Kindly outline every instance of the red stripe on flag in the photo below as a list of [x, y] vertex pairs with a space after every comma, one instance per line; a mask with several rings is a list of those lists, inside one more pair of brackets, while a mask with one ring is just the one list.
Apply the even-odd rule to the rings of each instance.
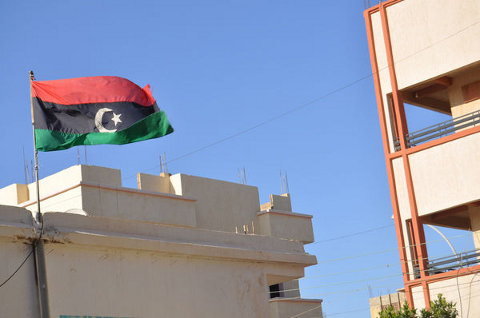
[[134, 83], [124, 78], [112, 76], [99, 76], [95, 77], [88, 77], [47, 81], [32, 81], [32, 97], [37, 97], [46, 102], [50, 102], [65, 105], [92, 103], [119, 102], [132, 102], [144, 106], [151, 106], [156, 102], [151, 93], [149, 84], [143, 88], [143, 89]]

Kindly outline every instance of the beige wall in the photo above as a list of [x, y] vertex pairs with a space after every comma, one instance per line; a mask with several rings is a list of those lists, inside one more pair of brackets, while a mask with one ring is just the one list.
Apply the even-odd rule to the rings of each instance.
[[372, 21], [373, 37], [380, 81], [380, 86], [382, 99], [384, 107], [384, 113], [387, 129], [388, 138], [390, 151], [393, 151], [394, 147], [392, 130], [390, 124], [392, 115], [389, 110], [388, 96], [392, 91], [387, 59], [385, 44], [380, 13], [376, 13], [372, 14]]
[[480, 169], [478, 151], [480, 148], [480, 133], [465, 137], [431, 148], [415, 153], [409, 156], [419, 215], [423, 215], [442, 210], [459, 205], [471, 202], [480, 199], [480, 187], [478, 186], [480, 178]]
[[[449, 301], [456, 303], [456, 308], [459, 313], [461, 318], [472, 317], [480, 317], [480, 306], [478, 305], [480, 301], [480, 275], [471, 274], [430, 284], [431, 296], [431, 300], [437, 300], [437, 294], [440, 293]], [[414, 288], [413, 294], [415, 306], [417, 308], [424, 308], [423, 292], [419, 286], [418, 288]]]
[[303, 242], [305, 244], [311, 243], [314, 241], [313, 232], [313, 228], [311, 218], [313, 218], [309, 215], [300, 214], [296, 213], [279, 211], [267, 211], [263, 212], [260, 212], [257, 217], [257, 224], [258, 234], [294, 240]]
[[372, 298], [369, 299], [370, 311], [371, 318], [378, 318], [380, 312], [388, 306], [392, 306], [396, 310], [402, 307], [406, 301], [406, 297], [404, 292], [397, 292], [392, 294], [384, 295]]
[[[268, 317], [270, 313], [268, 285], [303, 277], [305, 267], [316, 263], [315, 257], [304, 252], [303, 243], [263, 236], [239, 234], [184, 227], [177, 227], [120, 218], [87, 216], [58, 212], [44, 214], [45, 231], [44, 235], [48, 288], [51, 316], [68, 315], [91, 315], [125, 317]], [[0, 205], [0, 277], [7, 277], [28, 253], [34, 234], [31, 214], [26, 209]], [[34, 270], [31, 258], [5, 287], [0, 290], [0, 297], [11, 301], [6, 305], [0, 306], [0, 317], [37, 317]]]
[[[290, 195], [272, 195], [268, 207], [276, 210], [256, 216], [260, 209], [258, 189], [252, 186], [181, 174], [158, 176], [138, 173], [137, 178], [139, 190], [122, 187], [120, 171], [102, 167], [77, 165], [40, 180], [43, 211], [66, 212], [77, 214], [104, 217], [111, 217], [170, 225], [201, 228], [210, 230], [243, 233], [243, 226], [248, 227], [248, 233], [266, 235], [309, 243], [313, 241], [312, 216], [291, 212]], [[23, 185], [13, 185], [0, 189], [0, 203], [18, 205], [33, 211], [37, 211], [36, 196], [28, 196], [28, 188], [31, 194], [35, 189], [35, 184]], [[276, 211], [279, 209], [288, 211]]]
[[[27, 261], [11, 280], [6, 283], [0, 290], [0, 316], [5, 317], [39, 317], [38, 312], [38, 307], [36, 289], [34, 277], [34, 272], [33, 257], [29, 257]], [[13, 273], [32, 250], [31, 245], [16, 243], [11, 242], [11, 238], [0, 237], [0, 281], [2, 282]]]
[[452, 117], [458, 117], [471, 112], [480, 110], [480, 99], [475, 100], [467, 103], [464, 102], [464, 98], [462, 90], [463, 86], [480, 80], [480, 66], [470, 68], [467, 72], [460, 74], [462, 75], [455, 76], [454, 80], [452, 84], [448, 89], [449, 98], [452, 108]]
[[293, 300], [286, 299], [276, 298], [270, 300], [270, 318], [290, 318], [299, 315], [298, 317], [307, 318], [322, 318], [322, 300], [314, 300], [292, 299]]
[[258, 191], [257, 187], [217, 180], [181, 174], [177, 174], [170, 177], [174, 190], [177, 195], [188, 196], [197, 198], [196, 209], [196, 217], [197, 227], [213, 230], [234, 232], [236, 225], [239, 229], [244, 225], [250, 225], [252, 221], [255, 221], [256, 214], [260, 207]]
[[[480, 149], [480, 133], [478, 133], [408, 155], [410, 164], [418, 211], [420, 216], [436, 212], [459, 205], [475, 201], [480, 199], [480, 187], [477, 186], [480, 179], [480, 165], [478, 165], [478, 149]], [[410, 212], [402, 158], [393, 159], [393, 163], [398, 201], [402, 218], [409, 219]]]
[[[0, 282], [2, 283], [13, 274], [32, 251], [32, 247], [29, 243], [34, 236], [34, 232], [32, 226], [32, 217], [29, 211], [14, 207], [0, 205]], [[0, 288], [0, 317], [30, 317], [34, 318], [38, 317], [38, 307], [34, 272], [33, 257], [31, 254], [24, 264], [13, 277]]]
[[460, 68], [480, 60], [480, 36], [480, 2], [473, 0], [458, 1], [454, 0], [404, 0], [386, 8], [387, 12], [399, 90]]
[[189, 200], [171, 195], [160, 196], [137, 191], [133, 189], [102, 188], [82, 187], [82, 208], [86, 211], [88, 215], [97, 216], [114, 217], [126, 219], [183, 226], [196, 227], [196, 221], [195, 200], [191, 199]]
[[179, 257], [127, 250], [93, 248], [53, 244], [46, 246], [49, 289], [52, 317], [57, 317], [62, 314], [75, 315], [93, 315], [127, 317], [258, 317], [268, 317], [268, 298], [266, 281], [261, 266], [253, 263], [218, 261], [185, 257]]
[[[398, 87], [400, 90], [444, 75], [453, 71], [461, 69], [480, 60], [480, 42], [473, 39], [480, 39], [480, 2], [473, 0], [464, 1], [446, 0], [404, 0], [386, 8], [387, 13]], [[393, 144], [388, 103], [388, 96], [392, 91], [381, 22], [380, 13], [376, 12], [372, 16], [373, 37], [377, 62], [379, 71], [381, 94], [385, 110], [386, 123], [390, 149], [393, 149]], [[469, 78], [469, 74], [455, 81], [449, 91], [450, 99], [453, 105], [458, 105], [458, 85]], [[454, 117], [479, 107], [478, 100], [465, 106], [454, 109]]]

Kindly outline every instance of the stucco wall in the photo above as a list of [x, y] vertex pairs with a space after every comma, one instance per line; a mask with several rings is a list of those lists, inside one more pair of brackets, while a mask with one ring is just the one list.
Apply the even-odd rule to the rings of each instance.
[[[30, 317], [34, 318], [39, 317], [38, 312], [38, 307], [34, 274], [33, 257], [29, 257], [27, 261], [11, 280], [6, 283], [0, 290], [0, 317]], [[5, 281], [18, 267], [26, 257], [30, 253], [32, 249], [31, 245], [23, 244], [19, 242], [14, 242], [9, 238], [0, 238], [0, 282]]]
[[260, 208], [258, 189], [257, 187], [235, 183], [181, 174], [176, 174], [170, 178], [176, 194], [180, 195], [193, 197], [197, 199], [196, 208], [196, 217], [197, 227], [202, 228], [221, 231], [234, 232], [236, 225], [239, 229], [244, 225], [249, 225], [251, 228], [251, 222], [255, 220], [256, 214]]
[[[461, 317], [465, 318], [468, 317], [480, 317], [480, 306], [478, 306], [480, 299], [480, 275], [471, 274], [469, 275], [458, 277], [459, 278], [454, 277], [450, 279], [430, 284], [431, 300], [436, 300], [438, 293], [441, 293], [447, 300], [456, 303], [456, 307]], [[424, 308], [423, 292], [419, 286], [413, 290], [414, 303], [416, 308]]]
[[288, 300], [277, 298], [274, 299], [270, 300], [270, 318], [289, 318], [295, 316], [306, 318], [322, 318], [322, 300], [310, 300], [296, 299]]
[[387, 12], [398, 85], [400, 89], [416, 84], [470, 64], [480, 60], [480, 41], [476, 40], [480, 38], [480, 2], [475, 0], [464, 1], [442, 0], [404, 0], [386, 8]]
[[46, 247], [49, 289], [49, 293], [56, 296], [50, 298], [52, 318], [62, 314], [75, 315], [90, 315], [132, 317], [261, 317], [268, 317], [268, 297], [266, 281], [260, 266], [254, 263], [221, 261], [165, 255], [161, 255], [130, 250], [85, 247], [48, 244]]
[[309, 215], [300, 214], [296, 213], [279, 211], [268, 211], [264, 212], [260, 212], [257, 217], [258, 221], [258, 234], [294, 240], [303, 242], [305, 244], [314, 242], [313, 229], [311, 218], [313, 218]]
[[480, 154], [478, 150], [480, 147], [480, 133], [468, 136], [434, 147], [415, 153], [409, 156], [419, 215], [423, 215], [427, 214], [470, 202], [480, 199], [480, 187], [477, 186], [480, 179]]

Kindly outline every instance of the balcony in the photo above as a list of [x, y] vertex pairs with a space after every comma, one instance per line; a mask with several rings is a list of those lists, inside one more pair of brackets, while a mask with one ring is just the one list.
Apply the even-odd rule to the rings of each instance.
[[[473, 112], [472, 112], [428, 127], [408, 134], [406, 136], [406, 143], [408, 148], [410, 148], [429, 141], [449, 135], [453, 134], [461, 130], [473, 127], [480, 124], [480, 111], [478, 110]], [[394, 140], [395, 151], [400, 151], [400, 142], [398, 138]]]
[[[439, 274], [467, 267], [476, 265], [480, 263], [480, 248], [475, 250], [465, 251], [456, 254], [438, 258], [428, 261], [427, 267], [427, 271], [428, 275], [432, 275]], [[420, 271], [418, 266], [414, 265], [415, 278], [420, 278]]]

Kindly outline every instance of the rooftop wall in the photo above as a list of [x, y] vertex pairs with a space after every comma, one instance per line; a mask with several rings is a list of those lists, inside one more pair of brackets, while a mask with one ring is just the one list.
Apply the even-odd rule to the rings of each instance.
[[[463, 67], [480, 60], [480, 42], [475, 40], [480, 38], [480, 3], [476, 1], [426, 0], [419, 1], [415, 0], [404, 0], [386, 8], [392, 45], [393, 55], [399, 89], [405, 88]], [[377, 48], [377, 55], [380, 61], [385, 61], [384, 48]], [[384, 44], [379, 38], [375, 37], [377, 47]], [[380, 62], [378, 67], [383, 68], [386, 63]], [[378, 28], [374, 28], [375, 33], [380, 32]], [[392, 90], [384, 90], [384, 95]], [[379, 16], [379, 12], [374, 15]]]

